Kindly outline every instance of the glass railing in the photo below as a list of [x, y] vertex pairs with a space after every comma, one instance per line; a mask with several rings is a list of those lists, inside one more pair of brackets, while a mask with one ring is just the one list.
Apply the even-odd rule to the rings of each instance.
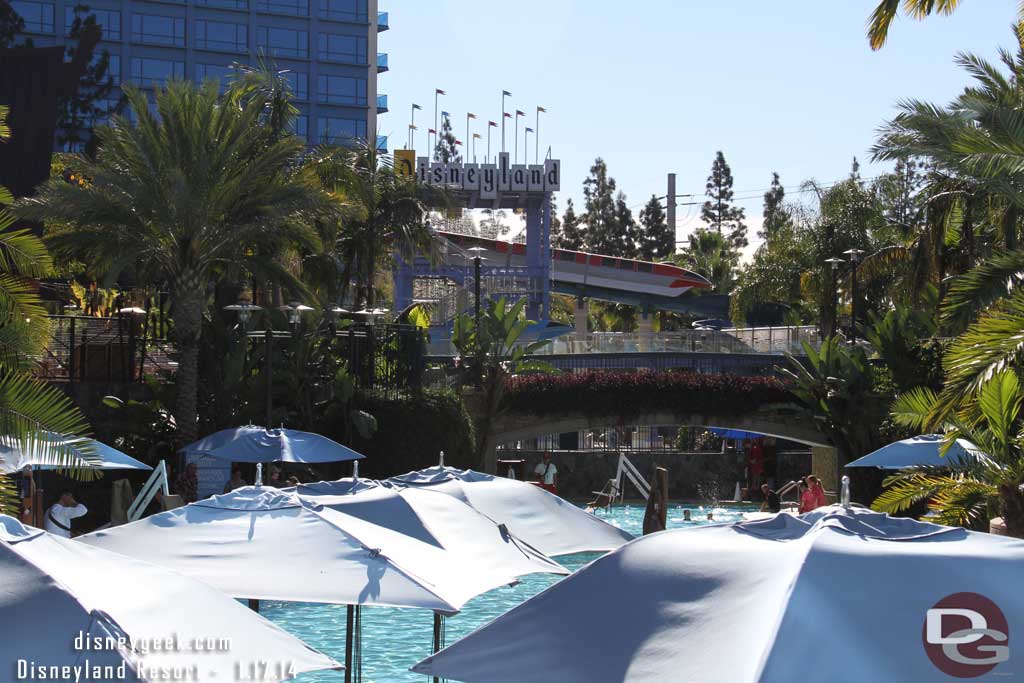
[[377, 67], [379, 72], [383, 72], [388, 70], [388, 53], [377, 53]]
[[378, 135], [376, 139], [377, 151], [380, 153], [387, 153], [388, 149], [388, 137], [384, 135]]
[[388, 112], [388, 97], [385, 93], [377, 96], [376, 103], [376, 108], [378, 113], [384, 113]]
[[387, 12], [378, 12], [378, 17], [377, 21], [378, 31], [384, 31], [389, 30], [389, 16]]

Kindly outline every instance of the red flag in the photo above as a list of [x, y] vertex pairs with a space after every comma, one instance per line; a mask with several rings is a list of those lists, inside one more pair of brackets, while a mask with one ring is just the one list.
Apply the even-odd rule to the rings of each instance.
[[515, 114], [517, 115], [515, 116], [524, 116], [526, 115], [525, 112], [524, 112], [520, 110], [516, 110]]
[[455, 145], [460, 146], [464, 143], [461, 142], [463, 141], [457, 140], [455, 141]]
[[498, 123], [491, 121], [489, 121], [488, 124], [491, 127], [498, 127]]
[[547, 113], [547, 111], [544, 107], [538, 106], [537, 109], [538, 112]]
[[505, 118], [512, 118], [512, 114], [506, 112], [506, 113], [503, 114]]
[[438, 95], [446, 95], [446, 93], [444, 90], [440, 89], [436, 89], [435, 92]]
[[428, 129], [428, 134], [435, 134], [436, 136], [436, 130], [434, 129]]

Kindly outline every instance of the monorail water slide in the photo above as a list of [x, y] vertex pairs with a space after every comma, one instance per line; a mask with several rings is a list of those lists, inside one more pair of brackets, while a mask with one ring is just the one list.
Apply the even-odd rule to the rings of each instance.
[[[701, 294], [698, 290], [710, 287], [710, 283], [700, 275], [670, 263], [657, 263], [564, 249], [551, 248], [550, 291], [558, 294], [636, 306], [649, 312], [670, 311], [685, 313], [704, 318], [727, 318], [728, 300], [724, 295]], [[414, 291], [414, 298], [432, 307], [432, 321], [435, 326], [447, 326], [456, 315], [471, 308], [474, 284], [472, 276], [475, 256], [482, 257], [486, 275], [481, 278], [481, 298], [505, 295], [512, 298], [529, 290], [532, 284], [513, 273], [526, 266], [526, 245], [470, 235], [439, 231], [437, 235], [442, 241], [443, 268], [453, 277], [428, 279], [420, 276]], [[539, 336], [555, 336], [572, 331], [568, 326], [541, 321], [541, 325], [552, 333], [538, 332]]]

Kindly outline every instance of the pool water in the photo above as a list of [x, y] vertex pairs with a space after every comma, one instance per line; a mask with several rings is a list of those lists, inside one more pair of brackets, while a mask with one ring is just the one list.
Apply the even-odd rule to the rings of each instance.
[[[363, 608], [362, 613], [362, 672], [365, 683], [386, 683], [410, 681], [423, 682], [424, 676], [411, 673], [408, 668], [430, 654], [433, 628], [432, 613], [422, 610], [383, 608]], [[339, 661], [344, 662], [346, 607], [341, 605], [271, 602], [262, 603], [261, 613], [310, 645]], [[446, 620], [446, 643], [451, 643], [506, 612], [556, 582], [562, 577], [538, 574], [524, 577], [518, 585], [493, 590], [468, 602], [460, 613]], [[674, 505], [668, 509], [668, 528], [678, 528], [720, 522], [738, 521], [750, 507], [726, 506]], [[637, 536], [641, 535], [644, 508], [639, 505], [624, 505], [596, 512], [602, 519]], [[298, 683], [337, 683], [344, 680], [344, 672], [312, 672], [295, 678]], [[581, 553], [557, 558], [565, 568], [575, 571], [598, 557], [600, 553]], [[684, 522], [683, 509], [690, 509], [693, 522]], [[714, 522], [706, 521], [707, 512], [713, 512]]]

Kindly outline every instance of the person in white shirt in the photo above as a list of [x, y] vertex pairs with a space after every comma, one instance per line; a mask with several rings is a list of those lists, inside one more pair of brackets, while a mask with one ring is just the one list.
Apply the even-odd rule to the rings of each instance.
[[71, 520], [86, 515], [88, 511], [86, 507], [76, 501], [70, 490], [63, 490], [59, 499], [47, 512], [44, 527], [47, 532], [66, 538], [71, 538]]
[[534, 472], [542, 488], [552, 493], [557, 493], [556, 479], [557, 475], [557, 467], [550, 461], [550, 453], [546, 452], [543, 455], [543, 461], [535, 467]]

